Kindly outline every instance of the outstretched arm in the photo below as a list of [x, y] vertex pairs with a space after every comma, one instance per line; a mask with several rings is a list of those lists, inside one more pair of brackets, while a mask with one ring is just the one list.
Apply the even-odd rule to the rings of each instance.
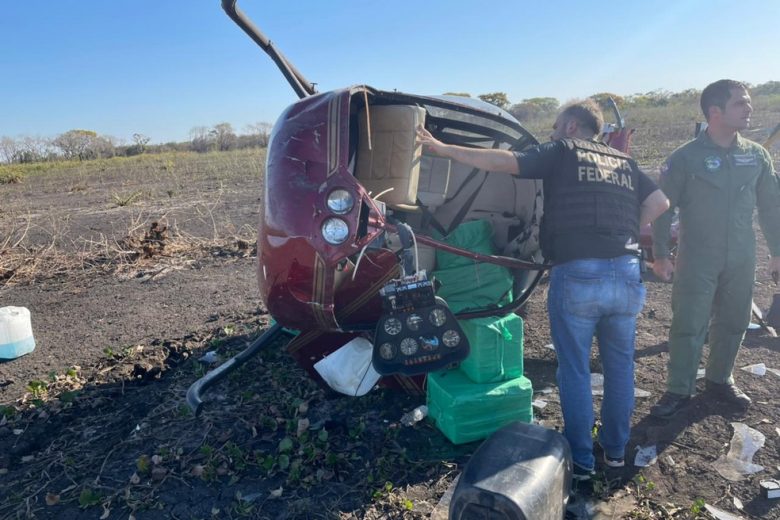
[[457, 161], [486, 171], [519, 174], [519, 168], [517, 160], [514, 154], [508, 150], [471, 148], [446, 144], [433, 137], [431, 133], [419, 125], [417, 129], [417, 141], [436, 154], [453, 159]]

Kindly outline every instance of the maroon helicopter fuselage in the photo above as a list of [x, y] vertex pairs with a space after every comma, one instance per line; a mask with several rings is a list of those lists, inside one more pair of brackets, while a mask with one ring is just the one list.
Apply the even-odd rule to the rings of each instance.
[[[348, 257], [356, 255], [382, 232], [384, 224], [382, 211], [352, 174], [349, 165], [349, 107], [353, 89], [342, 89], [307, 97], [290, 106], [280, 117], [274, 128], [268, 148], [264, 189], [264, 203], [261, 211], [258, 236], [258, 281], [262, 297], [271, 315], [286, 327], [299, 330], [314, 328], [333, 331], [342, 330], [340, 320], [375, 321], [381, 309], [377, 290], [370, 293], [366, 290], [378, 284], [375, 269], [384, 275], [398, 275], [397, 260], [389, 250], [371, 249], [366, 251], [359, 276], [353, 278]], [[348, 190], [356, 201], [349, 212], [337, 216], [348, 225], [348, 237], [341, 245], [333, 245], [324, 240], [321, 230], [326, 220], [335, 216], [327, 204], [327, 195], [337, 189]], [[379, 276], [385, 282], [391, 276]]]

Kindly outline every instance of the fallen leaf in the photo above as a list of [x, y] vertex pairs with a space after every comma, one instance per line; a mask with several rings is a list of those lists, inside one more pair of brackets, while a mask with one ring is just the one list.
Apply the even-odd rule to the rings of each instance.
[[297, 436], [300, 437], [303, 433], [307, 431], [310, 425], [310, 423], [309, 419], [305, 418], [298, 420], [297, 429]]
[[103, 504], [103, 513], [100, 517], [99, 516], [100, 520], [106, 520], [110, 515], [111, 511], [107, 504]]
[[283, 491], [283, 487], [280, 486], [279, 488], [271, 491], [269, 496], [271, 497], [269, 498], [278, 498], [282, 496]]
[[195, 464], [192, 468], [190, 472], [192, 476], [199, 477], [203, 475], [205, 470], [203, 465], [199, 464]]
[[309, 404], [308, 402], [304, 402], [299, 405], [298, 410], [300, 414], [306, 414], [309, 408]]
[[48, 506], [52, 506], [58, 504], [60, 501], [60, 495], [49, 492], [50, 493], [47, 493], [45, 497], [45, 501]]
[[130, 479], [130, 483], [136, 485], [134, 484], [139, 484], [141, 479], [140, 479], [139, 475], [135, 472], [131, 475]]
[[159, 465], [163, 460], [163, 458], [159, 455], [156, 454], [151, 457], [151, 460], [154, 465]]
[[21, 462], [25, 463], [33, 461], [35, 457], [33, 456], [35, 455], [28, 455], [21, 457]]

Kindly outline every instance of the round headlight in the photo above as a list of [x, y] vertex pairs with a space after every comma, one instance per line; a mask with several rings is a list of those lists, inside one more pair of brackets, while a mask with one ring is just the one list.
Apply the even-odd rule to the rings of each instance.
[[322, 225], [321, 229], [324, 240], [330, 244], [335, 245], [343, 243], [347, 238], [349, 234], [349, 229], [347, 223], [340, 219], [332, 217], [325, 220]]
[[327, 206], [333, 213], [341, 215], [349, 212], [354, 207], [354, 199], [351, 193], [344, 189], [335, 189], [327, 196]]

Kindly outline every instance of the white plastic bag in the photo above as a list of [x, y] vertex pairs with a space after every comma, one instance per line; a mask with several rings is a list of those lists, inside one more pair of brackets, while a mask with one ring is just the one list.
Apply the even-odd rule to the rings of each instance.
[[645, 446], [647, 447], [638, 446], [636, 447], [637, 451], [634, 462], [634, 466], [639, 467], [648, 467], [656, 463], [657, 459], [657, 450], [656, 445]]
[[730, 445], [729, 452], [718, 458], [713, 464], [717, 472], [723, 477], [731, 481], [738, 481], [744, 479], [747, 475], [763, 471], [763, 467], [752, 462], [753, 456], [757, 450], [764, 446], [765, 436], [760, 432], [742, 423], [731, 422], [734, 432]]
[[371, 342], [361, 337], [357, 337], [314, 364], [314, 368], [328, 385], [334, 390], [350, 396], [362, 396], [372, 389], [381, 376], [373, 367], [371, 362], [373, 346]]

